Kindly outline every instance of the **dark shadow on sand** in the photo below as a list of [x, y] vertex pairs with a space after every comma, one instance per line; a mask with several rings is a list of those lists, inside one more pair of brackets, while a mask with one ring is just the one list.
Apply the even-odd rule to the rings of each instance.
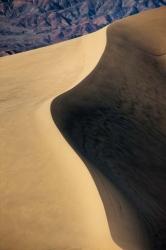
[[101, 172], [124, 196], [134, 208], [145, 228], [151, 245], [151, 250], [166, 250], [166, 187], [165, 183], [166, 179], [166, 129], [163, 125], [165, 122], [166, 98], [165, 81], [166, 73], [162, 72], [154, 57], [136, 48], [116, 35], [115, 31], [111, 34], [111, 29], [108, 29], [107, 36], [108, 40], [106, 49], [100, 61], [94, 71], [80, 83], [72, 89], [54, 99], [51, 105], [51, 113], [55, 123], [65, 138], [88, 166], [89, 165]]

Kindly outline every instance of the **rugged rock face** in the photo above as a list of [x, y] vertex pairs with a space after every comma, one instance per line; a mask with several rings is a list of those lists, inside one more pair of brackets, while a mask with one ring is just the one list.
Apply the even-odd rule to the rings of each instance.
[[115, 20], [119, 19], [123, 17], [137, 13], [145, 9], [157, 7], [162, 5], [166, 5], [166, 0], [89, 0], [27, 0], [29, 1], [21, 0], [0, 0], [0, 56], [16, 53], [28, 50], [61, 41], [73, 38], [96, 30]]

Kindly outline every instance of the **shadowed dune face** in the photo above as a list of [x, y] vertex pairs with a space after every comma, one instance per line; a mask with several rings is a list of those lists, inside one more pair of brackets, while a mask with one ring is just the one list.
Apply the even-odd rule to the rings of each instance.
[[[84, 80], [74, 88], [58, 97], [52, 102], [51, 111], [54, 121], [62, 133], [86, 163], [98, 169], [125, 195], [135, 208], [144, 224], [149, 236], [149, 240], [151, 244], [151, 249], [156, 250], [162, 250], [166, 249], [166, 188], [165, 184], [166, 174], [166, 93], [165, 86], [166, 78], [165, 57], [166, 49], [165, 45], [166, 37], [164, 32], [162, 33], [163, 24], [166, 20], [166, 8], [155, 11], [148, 12], [141, 16], [129, 18], [108, 28], [107, 33], [107, 46], [103, 55], [99, 63], [93, 72]], [[147, 25], [141, 33], [140, 28], [143, 18]], [[136, 25], [136, 30], [134, 35], [131, 24], [132, 20]], [[150, 31], [151, 26], [156, 31]], [[134, 36], [137, 32], [138, 39]], [[156, 22], [160, 26], [155, 26]], [[127, 40], [124, 34], [127, 34]]]

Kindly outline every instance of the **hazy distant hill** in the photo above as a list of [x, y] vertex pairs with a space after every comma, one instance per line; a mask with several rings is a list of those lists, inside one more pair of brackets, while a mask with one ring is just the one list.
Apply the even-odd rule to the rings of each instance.
[[94, 31], [119, 18], [137, 13], [145, 9], [157, 7], [164, 5], [166, 5], [166, 0], [26, 0], [0, 0], [0, 56], [16, 53], [43, 46], [64, 40], [70, 39]]

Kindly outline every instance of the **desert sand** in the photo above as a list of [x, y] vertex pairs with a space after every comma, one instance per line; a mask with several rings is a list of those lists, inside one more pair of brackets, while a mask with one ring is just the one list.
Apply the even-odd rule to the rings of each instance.
[[[63, 137], [55, 125], [50, 112], [50, 106], [53, 99], [77, 84], [91, 72], [98, 62], [106, 46], [106, 28], [90, 35], [55, 45], [7, 57], [0, 58], [0, 169], [0, 250], [100, 250], [147, 250], [144, 231], [137, 215], [127, 201], [109, 181], [97, 171], [90, 172], [80, 158]], [[107, 202], [103, 204], [101, 193]], [[106, 214], [107, 209], [110, 215]]]

